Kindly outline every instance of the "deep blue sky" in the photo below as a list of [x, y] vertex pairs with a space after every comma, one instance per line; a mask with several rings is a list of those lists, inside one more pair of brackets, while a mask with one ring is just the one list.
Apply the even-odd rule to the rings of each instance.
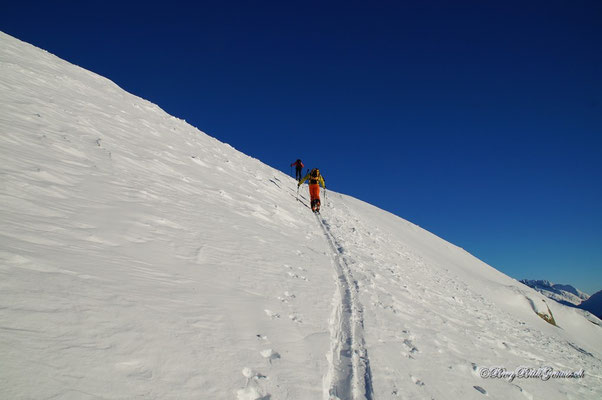
[[322, 170], [329, 188], [346, 193], [393, 212], [470, 251], [488, 263], [515, 278], [540, 278], [574, 285], [590, 294], [602, 288], [602, 1], [375, 1], [313, 2], [265, 2], [201, 1], [197, 3], [108, 2], [4, 2], [0, 17], [0, 30], [110, 79], [128, 91], [156, 103], [172, 115], [183, 118], [205, 132], [285, 172], [297, 157]]

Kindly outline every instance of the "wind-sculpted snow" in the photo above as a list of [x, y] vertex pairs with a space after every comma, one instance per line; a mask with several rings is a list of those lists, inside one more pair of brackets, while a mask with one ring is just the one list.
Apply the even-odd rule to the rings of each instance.
[[313, 219], [297, 201], [293, 179], [221, 143], [145, 101], [122, 91], [112, 83], [3, 34], [0, 39], [0, 151], [2, 156], [0, 302], [0, 399], [58, 398], [173, 398], [218, 399], [251, 396], [279, 398], [320, 398], [328, 363], [330, 302], [336, 287], [324, 237]]
[[[0, 219], [0, 399], [56, 398], [61, 399], [331, 399], [406, 399], [557, 398], [602, 399], [602, 341], [599, 320], [585, 318], [584, 311], [546, 302], [558, 326], [549, 325], [533, 311], [545, 308], [542, 295], [491, 268], [455, 246], [402, 219], [348, 196], [331, 193], [322, 208], [322, 220], [316, 220], [307, 206], [306, 187], [302, 187], [298, 201], [294, 179], [210, 137], [146, 101], [129, 94], [111, 82], [6, 35], [0, 33]], [[583, 379], [493, 378], [494, 365], [506, 368], [549, 366], [557, 370], [585, 370]]]

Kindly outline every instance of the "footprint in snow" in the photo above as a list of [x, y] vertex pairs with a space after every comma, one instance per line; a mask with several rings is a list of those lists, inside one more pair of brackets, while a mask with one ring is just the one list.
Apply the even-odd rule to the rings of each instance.
[[414, 345], [411, 340], [407, 339], [404, 339], [403, 343], [407, 350], [406, 357], [411, 358], [409, 359], [414, 359], [413, 355], [419, 352], [419, 349], [415, 346]]
[[305, 281], [309, 281], [308, 280], [305, 276], [299, 275], [289, 271], [287, 274], [292, 278], [297, 279], [301, 279]]
[[246, 379], [245, 387], [237, 391], [237, 400], [269, 400], [271, 396], [263, 387], [263, 380], [268, 379], [268, 377], [252, 370], [252, 369], [245, 367], [242, 371], [243, 375]]
[[280, 359], [280, 354], [272, 349], [265, 349], [260, 352], [261, 356], [269, 361], [271, 365], [272, 360], [279, 359]]
[[268, 377], [252, 370], [251, 368], [245, 367], [242, 371], [243, 377], [244, 375], [247, 379], [247, 384], [250, 379], [263, 379]]
[[416, 377], [411, 375], [412, 376], [410, 376], [413, 382], [418, 386], [424, 386], [425, 384], [420, 379]]
[[377, 302], [373, 302], [373, 305], [381, 308], [385, 310], [388, 310], [394, 313], [395, 315], [398, 312], [393, 305], [385, 305], [383, 302], [379, 301], [375, 301]]
[[284, 303], [287, 303], [292, 300], [296, 298], [296, 296], [287, 291], [285, 291], [283, 296], [279, 296], [278, 299], [279, 300]]
[[289, 317], [293, 322], [301, 324], [303, 322], [301, 318], [298, 315], [294, 314], [290, 314]]
[[279, 319], [280, 317], [281, 316], [277, 313], [270, 311], [272, 310], [265, 309], [264, 312], [272, 319]]

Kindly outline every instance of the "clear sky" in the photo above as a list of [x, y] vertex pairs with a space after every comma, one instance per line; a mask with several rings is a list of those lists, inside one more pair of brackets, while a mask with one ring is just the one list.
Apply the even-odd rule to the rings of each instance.
[[460, 246], [512, 277], [539, 279], [571, 284], [591, 294], [602, 289], [602, 1], [329, 1], [222, 1], [204, 2], [96, 2], [74, 1], [46, 2], [4, 2], [0, 16], [0, 30], [108, 78], [130, 92], [147, 99], [211, 135], [286, 173], [296, 157], [322, 170], [329, 188], [354, 196], [399, 215]]

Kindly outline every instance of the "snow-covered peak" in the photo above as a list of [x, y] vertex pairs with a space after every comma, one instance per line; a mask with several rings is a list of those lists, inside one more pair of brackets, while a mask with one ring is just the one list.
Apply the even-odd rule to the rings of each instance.
[[525, 279], [520, 281], [522, 283], [538, 291], [546, 296], [555, 300], [562, 304], [566, 304], [579, 305], [583, 301], [588, 299], [590, 297], [586, 293], [582, 292], [570, 285], [560, 284], [555, 284], [547, 280], [529, 280]]
[[[0, 152], [2, 236], [0, 242], [0, 361], [0, 398], [307, 399], [464, 398], [602, 398], [602, 344], [600, 326], [590, 322], [583, 311], [556, 304], [449, 243], [407, 221], [354, 198], [331, 192], [324, 198], [321, 217], [308, 210], [306, 186], [298, 190], [294, 179], [216, 140], [144, 100], [127, 93], [113, 83], [0, 32]], [[488, 369], [497, 365], [512, 371], [520, 366], [587, 371], [583, 379], [486, 379]]]

